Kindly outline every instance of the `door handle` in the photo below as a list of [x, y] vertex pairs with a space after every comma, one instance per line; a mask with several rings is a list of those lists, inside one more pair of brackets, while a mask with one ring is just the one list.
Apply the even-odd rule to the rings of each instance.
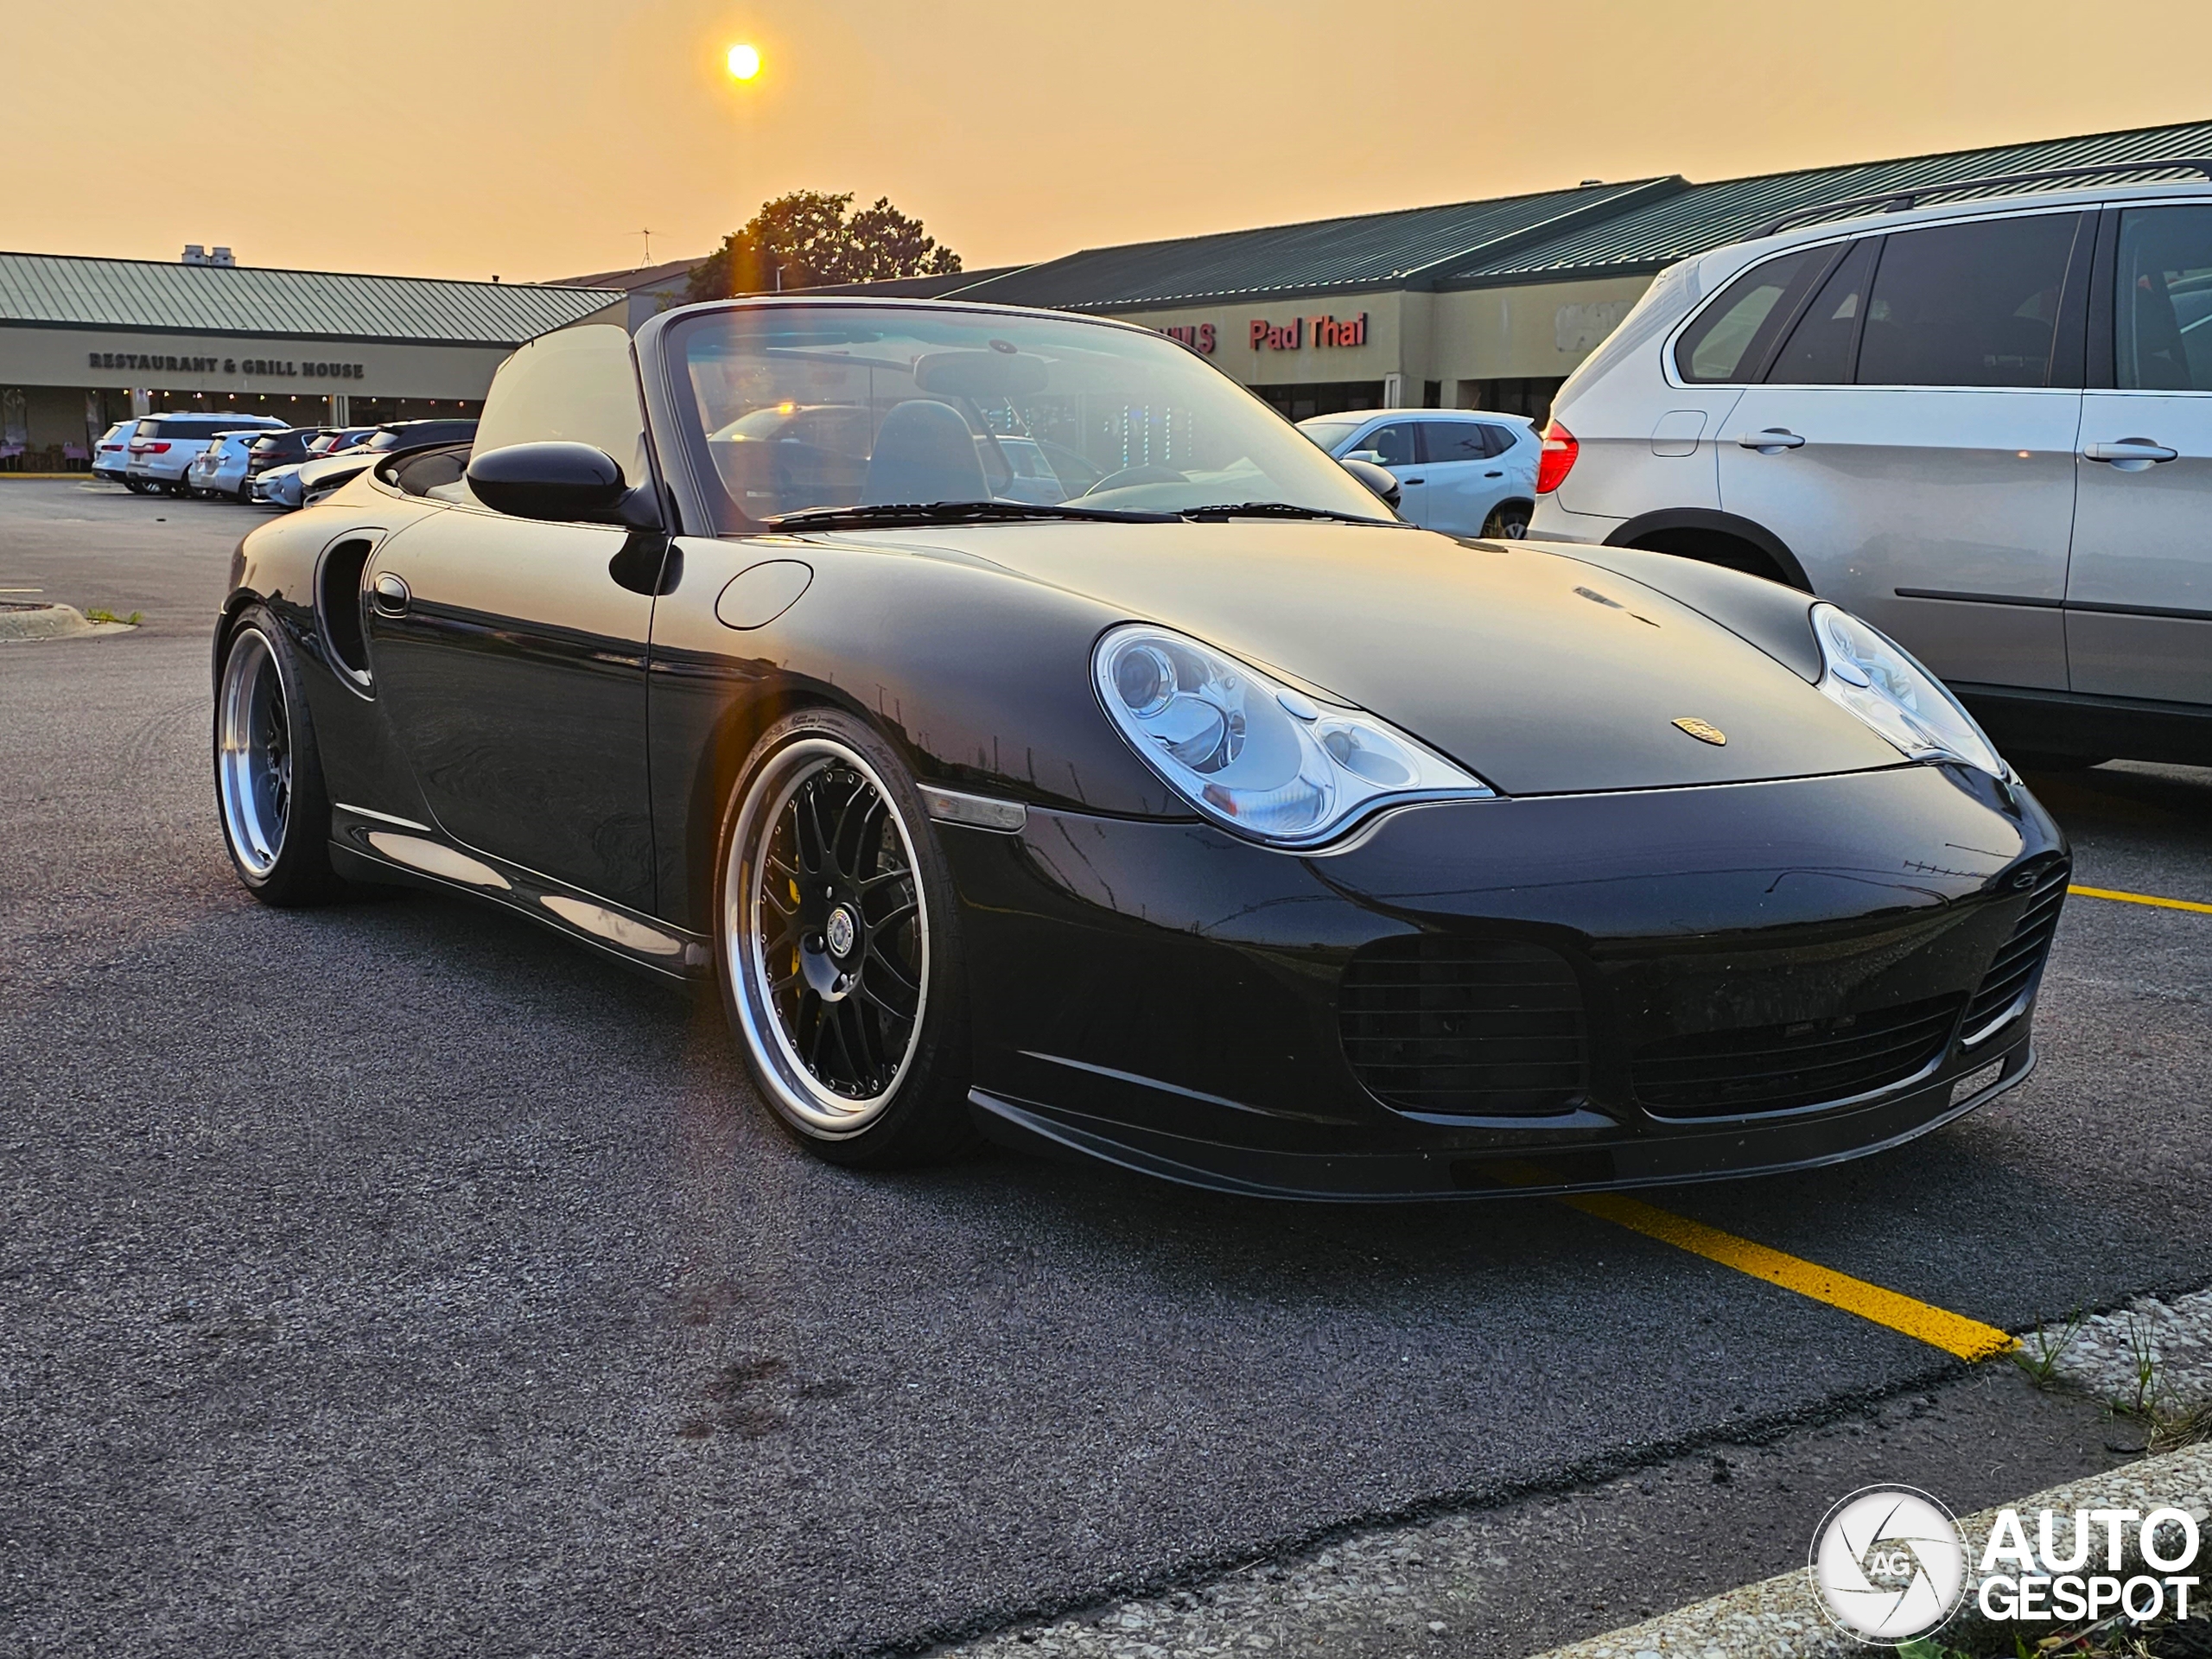
[[1498, 470], [1485, 471], [1484, 477], [1490, 479], [1496, 479], [1503, 476], [1503, 471]]
[[1426, 480], [1421, 477], [1409, 477], [1401, 480], [1402, 486], [1414, 486], [1423, 484]]
[[1803, 447], [1808, 440], [1785, 429], [1772, 428], [1744, 434], [1737, 441], [1740, 447], [1766, 454]]
[[2178, 458], [2178, 451], [2146, 438], [2126, 438], [2112, 442], [2094, 442], [2084, 445], [2081, 453], [2085, 459], [2113, 464], [2120, 470], [2139, 471], [2152, 464], [2170, 461]]
[[406, 613], [411, 602], [411, 591], [404, 579], [395, 574], [385, 573], [375, 577], [372, 588], [372, 606], [378, 614], [397, 618]]

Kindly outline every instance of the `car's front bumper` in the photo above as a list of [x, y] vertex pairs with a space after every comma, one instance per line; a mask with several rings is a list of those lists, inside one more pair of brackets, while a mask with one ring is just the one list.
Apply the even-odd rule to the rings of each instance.
[[[1967, 1047], [1962, 1019], [1910, 1073], [1859, 1092], [1767, 1112], [1670, 1114], [1643, 1104], [1654, 1046], [1803, 1026], [1812, 1043], [1899, 1006], [1969, 1005], [2029, 904], [2012, 881], [2063, 859], [2063, 838], [2037, 803], [1976, 774], [1917, 766], [1771, 784], [1453, 804], [1393, 813], [1343, 851], [1305, 857], [1257, 849], [1203, 823], [1123, 821], [1032, 810], [1020, 835], [944, 827], [959, 888], [975, 1025], [975, 1105], [989, 1128], [1199, 1185], [1284, 1196], [1396, 1199], [1667, 1183], [1821, 1164], [1876, 1151], [1933, 1128], [2019, 1081], [2029, 1067], [2033, 980], [2011, 1018]], [[1586, 1020], [1586, 1086], [1561, 1109], [1494, 1116], [1393, 1107], [1370, 1090], [1339, 1036], [1346, 972], [1360, 947], [1413, 934], [1541, 946], [1572, 965]]]

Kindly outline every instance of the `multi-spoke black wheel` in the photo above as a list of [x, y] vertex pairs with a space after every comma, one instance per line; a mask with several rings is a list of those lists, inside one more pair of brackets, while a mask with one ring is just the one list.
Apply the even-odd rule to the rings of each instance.
[[856, 721], [827, 711], [785, 722], [764, 739], [736, 798], [725, 842], [720, 916], [723, 967], [738, 1030], [772, 1107], [804, 1141], [848, 1161], [887, 1161], [942, 1149], [964, 1124], [964, 1058], [945, 1037], [963, 1027], [956, 976], [949, 972], [953, 901], [912, 787], [887, 748]]
[[270, 904], [291, 905], [327, 896], [335, 885], [326, 846], [329, 811], [313, 735], [288, 645], [274, 617], [257, 606], [246, 612], [231, 634], [218, 683], [213, 758], [218, 805], [230, 855], [245, 885]]

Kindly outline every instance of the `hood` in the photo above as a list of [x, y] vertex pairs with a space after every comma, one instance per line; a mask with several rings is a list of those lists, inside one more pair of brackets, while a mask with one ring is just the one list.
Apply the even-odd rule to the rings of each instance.
[[[1026, 524], [903, 532], [896, 540], [913, 552], [931, 543], [1095, 600], [1123, 618], [1161, 622], [1388, 719], [1509, 794], [1528, 795], [1755, 781], [1899, 766], [1903, 758], [1888, 743], [1776, 658], [1656, 588], [1531, 543], [1470, 544], [1421, 531], [1326, 523], [1236, 522], [1165, 525]], [[1702, 721], [1726, 736], [1721, 746], [1693, 738], [1672, 721]]]

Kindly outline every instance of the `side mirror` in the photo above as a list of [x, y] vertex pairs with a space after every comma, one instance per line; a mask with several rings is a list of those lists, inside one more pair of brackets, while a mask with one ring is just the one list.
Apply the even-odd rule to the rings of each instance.
[[626, 498], [632, 495], [619, 464], [602, 450], [582, 443], [549, 441], [518, 444], [473, 455], [465, 474], [469, 488], [479, 500], [498, 512], [530, 518], [563, 522], [629, 522]]
[[1377, 496], [1395, 512], [1400, 505], [1401, 491], [1399, 481], [1388, 469], [1363, 459], [1347, 457], [1339, 461], [1344, 469]]
[[1371, 448], [1363, 448], [1349, 453], [1344, 459], [1376, 467], [1382, 465], [1382, 458], [1380, 451]]

